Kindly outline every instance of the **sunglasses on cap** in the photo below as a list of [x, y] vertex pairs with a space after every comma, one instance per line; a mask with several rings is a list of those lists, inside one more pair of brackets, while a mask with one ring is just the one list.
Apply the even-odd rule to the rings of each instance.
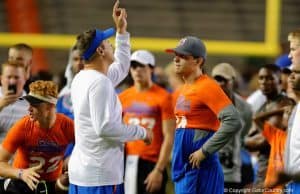
[[144, 68], [147, 66], [145, 65], [144, 65], [135, 61], [132, 61], [130, 67], [134, 69], [138, 68], [136, 67]]
[[214, 78], [217, 82], [222, 83], [228, 83], [226, 82], [230, 81], [225, 78], [221, 76], [214, 76]]

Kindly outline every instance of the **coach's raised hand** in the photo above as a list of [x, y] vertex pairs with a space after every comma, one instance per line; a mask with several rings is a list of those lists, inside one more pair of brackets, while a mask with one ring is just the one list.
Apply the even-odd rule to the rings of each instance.
[[117, 32], [121, 34], [126, 33], [127, 27], [127, 16], [126, 9], [124, 8], [120, 8], [119, 5], [119, 0], [117, 0], [114, 5], [113, 10], [113, 14], [112, 14], [114, 22], [115, 22]]

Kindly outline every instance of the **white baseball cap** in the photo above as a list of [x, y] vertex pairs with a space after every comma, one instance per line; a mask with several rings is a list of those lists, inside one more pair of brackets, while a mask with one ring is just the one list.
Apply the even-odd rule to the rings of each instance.
[[155, 59], [153, 54], [146, 50], [138, 50], [134, 52], [133, 52], [131, 56], [131, 61], [135, 61], [144, 65], [151, 65], [153, 68], [155, 65]]

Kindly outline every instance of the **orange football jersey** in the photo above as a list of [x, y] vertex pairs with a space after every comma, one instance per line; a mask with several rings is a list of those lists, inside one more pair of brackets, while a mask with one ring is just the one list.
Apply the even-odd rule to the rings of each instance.
[[147, 145], [141, 140], [134, 141], [126, 143], [126, 153], [132, 155], [138, 155], [143, 159], [155, 162], [158, 160], [160, 150], [163, 139], [162, 128], [162, 121], [165, 120], [173, 119], [174, 115], [172, 105], [172, 99], [171, 95], [164, 89], [154, 84], [150, 89], [145, 91], [139, 92], [133, 87], [129, 88], [121, 93], [119, 96], [123, 109], [123, 119], [125, 123], [130, 124], [140, 125], [146, 128], [150, 128], [153, 132], [153, 140], [151, 144]]
[[16, 153], [13, 164], [14, 168], [26, 168], [40, 164], [42, 164], [42, 168], [39, 172], [41, 180], [51, 181], [55, 181], [60, 175], [62, 170], [64, 153], [67, 146], [70, 142], [75, 142], [74, 131], [74, 125], [72, 120], [65, 116], [61, 114], [55, 114], [57, 115], [55, 123], [53, 127], [49, 129], [41, 129], [37, 122], [31, 121], [29, 116], [26, 116], [19, 120], [8, 132], [6, 137], [3, 141], [2, 145], [5, 149], [11, 153]]
[[184, 128], [203, 129], [216, 131], [219, 127], [220, 123], [217, 116], [222, 109], [226, 107], [232, 103], [217, 82], [210, 78], [206, 75], [202, 75], [192, 84], [185, 84], [179, 89], [176, 103], [175, 107], [176, 125], [177, 128]]

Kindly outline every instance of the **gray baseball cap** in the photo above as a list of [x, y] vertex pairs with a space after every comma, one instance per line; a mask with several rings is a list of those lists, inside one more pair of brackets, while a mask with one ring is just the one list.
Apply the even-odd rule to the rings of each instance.
[[179, 42], [178, 46], [176, 48], [172, 49], [166, 49], [166, 52], [171, 53], [176, 53], [184, 55], [190, 55], [194, 57], [201, 57], [204, 59], [206, 59], [206, 48], [204, 43], [199, 38], [192, 36], [189, 36], [182, 38]]

